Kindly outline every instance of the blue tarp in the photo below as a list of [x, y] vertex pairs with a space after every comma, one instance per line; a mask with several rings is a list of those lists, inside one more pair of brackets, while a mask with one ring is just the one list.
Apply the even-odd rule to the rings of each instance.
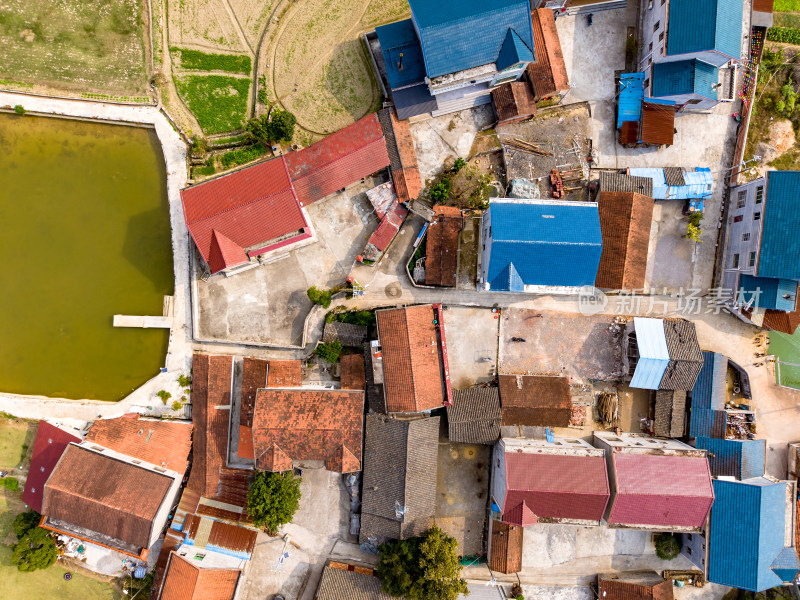
[[623, 122], [639, 122], [641, 117], [642, 107], [642, 100], [644, 96], [644, 89], [643, 84], [645, 77], [645, 73], [626, 73], [621, 75], [619, 85], [618, 110], [616, 128], [621, 128]]

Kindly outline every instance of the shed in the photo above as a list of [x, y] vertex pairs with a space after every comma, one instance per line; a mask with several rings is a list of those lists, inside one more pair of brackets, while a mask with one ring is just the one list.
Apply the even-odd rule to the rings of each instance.
[[516, 573], [522, 570], [522, 548], [524, 532], [524, 527], [517, 525], [511, 525], [498, 520], [492, 520], [490, 525], [491, 529], [491, 537], [489, 553], [489, 566], [490, 570], [507, 574]]
[[763, 476], [765, 472], [766, 446], [766, 440], [762, 439], [756, 440], [743, 440], [723, 439], [707, 437], [698, 437], [696, 441], [696, 447], [708, 450], [708, 459], [713, 477], [734, 477], [739, 480], [743, 480]]

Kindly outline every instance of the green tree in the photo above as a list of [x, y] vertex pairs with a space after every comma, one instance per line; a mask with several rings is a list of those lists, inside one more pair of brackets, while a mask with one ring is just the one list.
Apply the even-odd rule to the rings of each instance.
[[256, 526], [265, 528], [268, 533], [274, 535], [280, 526], [290, 522], [299, 507], [301, 478], [294, 475], [292, 471], [287, 471], [282, 473], [266, 472], [258, 472], [248, 492], [247, 501], [248, 513]]
[[663, 560], [671, 560], [675, 558], [679, 555], [681, 549], [681, 545], [676, 535], [669, 533], [660, 533], [655, 536], [654, 542], [657, 556]]
[[177, 379], [177, 380], [179, 384], [182, 388], [187, 388], [191, 386], [192, 380], [191, 376], [183, 375], [185, 374], [180, 374]]
[[13, 528], [15, 534], [18, 540], [22, 538], [28, 531], [38, 526], [41, 516], [39, 513], [33, 510], [28, 510], [27, 512], [21, 513], [14, 519]]
[[271, 141], [269, 138], [269, 123], [267, 114], [250, 119], [245, 125], [245, 129], [252, 138], [257, 141], [268, 145]]
[[57, 555], [56, 546], [48, 531], [39, 527], [35, 527], [24, 534], [12, 551], [11, 562], [18, 567], [18, 571], [29, 572], [50, 567], [56, 561]]
[[274, 142], [288, 142], [292, 140], [294, 134], [296, 123], [296, 118], [291, 112], [275, 108], [272, 114], [272, 117], [269, 123], [269, 130], [270, 140]]
[[338, 362], [343, 349], [342, 343], [338, 340], [333, 340], [335, 341], [325, 343], [325, 342], [318, 344], [313, 353], [331, 364]]
[[466, 583], [461, 576], [462, 567], [456, 553], [457, 541], [435, 526], [420, 537], [386, 542], [379, 547], [380, 558], [376, 571], [383, 583], [383, 592], [396, 597], [404, 596], [407, 600], [427, 600], [431, 598], [439, 600], [455, 600], [459, 594], [468, 594]]
[[452, 185], [449, 178], [446, 177], [434, 185], [432, 187], [430, 191], [430, 199], [434, 204], [445, 203], [449, 198]]
[[307, 295], [314, 304], [322, 305], [325, 309], [329, 307], [332, 301], [333, 290], [321, 290], [315, 286], [313, 286], [307, 290]]

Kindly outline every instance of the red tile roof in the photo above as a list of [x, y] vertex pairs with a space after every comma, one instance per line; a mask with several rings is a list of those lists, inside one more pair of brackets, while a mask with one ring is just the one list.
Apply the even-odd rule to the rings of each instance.
[[392, 178], [399, 202], [407, 202], [412, 199], [416, 199], [422, 191], [423, 187], [419, 170], [415, 147], [408, 122], [398, 120], [394, 110], [390, 109], [391, 124], [400, 164], [400, 168], [392, 168]]
[[30, 467], [23, 494], [23, 502], [37, 512], [42, 513], [42, 498], [45, 483], [52, 472], [67, 446], [71, 442], [80, 443], [80, 438], [70, 434], [44, 421], [40, 421], [38, 426], [37, 433], [33, 448]]
[[300, 360], [292, 360], [278, 361], [269, 361], [269, 365], [267, 383], [267, 387], [300, 387], [302, 384], [302, 365]]
[[[316, 390], [301, 388], [295, 390], [289, 389], [259, 389], [253, 421], [253, 441], [257, 468], [272, 471], [282, 471], [291, 468], [292, 460], [314, 460], [325, 461], [326, 469], [344, 472], [360, 470], [363, 425], [364, 395], [363, 391], [343, 390]], [[342, 448], [348, 450], [342, 455]]]
[[608, 518], [609, 524], [636, 526], [640, 525], [658, 527], [703, 527], [710, 510], [714, 496], [708, 460], [704, 457], [672, 456], [649, 454], [624, 454], [613, 452], [612, 460], [617, 489]]
[[438, 339], [437, 325], [433, 323], [437, 316], [431, 304], [394, 309], [377, 310], [377, 322], [383, 359], [384, 385], [388, 412], [409, 412], [430, 410], [444, 405], [445, 397], [443, 386], [442, 371], [444, 359]]
[[673, 145], [675, 113], [675, 107], [652, 102], [648, 102], [645, 98], [642, 103], [641, 134], [641, 141], [646, 144], [663, 145]]
[[462, 217], [460, 209], [456, 207], [439, 205], [434, 208], [435, 216], [429, 227], [427, 234], [425, 269], [425, 284], [432, 285], [455, 287], [457, 266], [459, 233], [462, 227]]
[[163, 585], [157, 600], [232, 600], [234, 596], [241, 572], [237, 569], [214, 569], [200, 568], [176, 553], [171, 552]]
[[[549, 519], [563, 519], [601, 521], [610, 496], [605, 457], [601, 456], [547, 454], [505, 451], [506, 471], [506, 494], [503, 508], [503, 520], [512, 524], [523, 525], [522, 515], [526, 512], [519, 510], [522, 503], [540, 520]], [[513, 516], [517, 522], [506, 517]]]
[[267, 372], [269, 361], [246, 357], [243, 359], [240, 416], [240, 425], [250, 427], [252, 423], [252, 416], [255, 404], [257, 390], [261, 388], [267, 387]]
[[289, 153], [285, 157], [288, 170], [300, 203], [304, 206], [314, 202], [371, 174], [388, 166], [390, 162], [383, 133], [376, 112], [300, 151]]
[[80, 446], [70, 445], [66, 449], [45, 486], [42, 514], [47, 517], [112, 537], [139, 548], [149, 548], [154, 521], [173, 481], [170, 477]]
[[527, 75], [533, 89], [536, 100], [569, 90], [567, 73], [555, 23], [554, 14], [552, 9], [543, 8], [531, 11], [533, 31], [534, 52], [536, 60], [530, 63], [526, 69]]
[[192, 373], [193, 377], [192, 396], [193, 422], [194, 427], [193, 442], [193, 461], [188, 486], [198, 491], [202, 496], [213, 497], [218, 493], [220, 482], [220, 470], [226, 463], [231, 396], [232, 356], [214, 356], [196, 353], [193, 357]]
[[213, 273], [241, 263], [246, 249], [262, 247], [268, 242], [307, 228], [308, 226], [292, 187], [284, 160], [280, 159], [265, 161], [244, 169], [206, 181], [181, 191], [185, 221], [193, 240]]
[[639, 290], [644, 287], [654, 203], [652, 198], [632, 192], [613, 192], [601, 191], [598, 196], [598, 206], [603, 244], [595, 285], [600, 288], [612, 289]]
[[366, 389], [364, 356], [361, 354], [349, 354], [341, 357], [340, 359], [341, 377], [340, 375], [342, 389], [361, 390]]
[[188, 466], [188, 458], [191, 448], [192, 423], [175, 421], [174, 422], [142, 418], [137, 414], [131, 413], [115, 419], [99, 419], [93, 423], [86, 436], [87, 440], [128, 456], [183, 474]]
[[530, 86], [524, 82], [512, 82], [493, 89], [491, 93], [493, 104], [498, 117], [498, 124], [511, 123], [523, 120], [535, 114], [537, 110], [533, 93]]
[[489, 561], [489, 568], [493, 571], [497, 571], [507, 574], [515, 573], [522, 570], [522, 559], [523, 527], [510, 525], [494, 519], [491, 524], [491, 541]]
[[406, 202], [418, 198], [423, 188], [420, 174], [418, 168], [414, 167], [393, 170], [391, 174], [398, 202]]

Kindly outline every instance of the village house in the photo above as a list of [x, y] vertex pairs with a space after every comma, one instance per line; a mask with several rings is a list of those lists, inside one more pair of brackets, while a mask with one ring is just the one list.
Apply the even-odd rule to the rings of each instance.
[[750, 389], [749, 380], [745, 371], [733, 363], [726, 357], [720, 353], [702, 352], [703, 364], [691, 394], [691, 408], [689, 422], [689, 437], [750, 439], [755, 437], [754, 425], [755, 421], [755, 413], [749, 406]]
[[481, 444], [492, 445], [499, 439], [501, 424], [501, 412], [498, 388], [493, 386], [477, 386], [466, 390], [453, 390], [453, 405], [447, 407], [448, 427], [448, 438], [451, 442], [471, 444]]
[[482, 105], [491, 101], [491, 89], [501, 84], [517, 80], [524, 74], [526, 66], [535, 59], [530, 4], [525, 0], [492, 0], [488, 2], [445, 0], [409, 0], [412, 18], [379, 27], [375, 30], [391, 98], [400, 120], [426, 113], [436, 116]]
[[597, 204], [592, 202], [578, 202], [546, 200], [493, 199], [482, 217], [479, 265], [479, 290], [542, 293], [576, 293], [576, 288], [594, 285], [603, 245]]
[[690, 0], [642, 0], [639, 39], [640, 45], [639, 70], [645, 74], [644, 88], [647, 96], [674, 101], [679, 111], [685, 109], [703, 110], [712, 108], [720, 101], [733, 101], [735, 96], [736, 66], [741, 59], [743, 4], [742, 0], [727, 0], [694, 2]]
[[498, 378], [501, 404], [502, 426], [535, 426], [568, 427], [572, 412], [572, 402], [569, 381], [566, 377], [500, 374]]
[[626, 147], [672, 145], [673, 141], [675, 112], [675, 101], [644, 97], [644, 73], [623, 73], [619, 80], [619, 87], [617, 115], [617, 128], [619, 132], [619, 143]]
[[597, 588], [598, 598], [605, 600], [672, 600], [674, 596], [673, 591], [673, 583], [670, 579], [666, 579], [654, 571], [626, 571], [613, 573], [597, 574]]

